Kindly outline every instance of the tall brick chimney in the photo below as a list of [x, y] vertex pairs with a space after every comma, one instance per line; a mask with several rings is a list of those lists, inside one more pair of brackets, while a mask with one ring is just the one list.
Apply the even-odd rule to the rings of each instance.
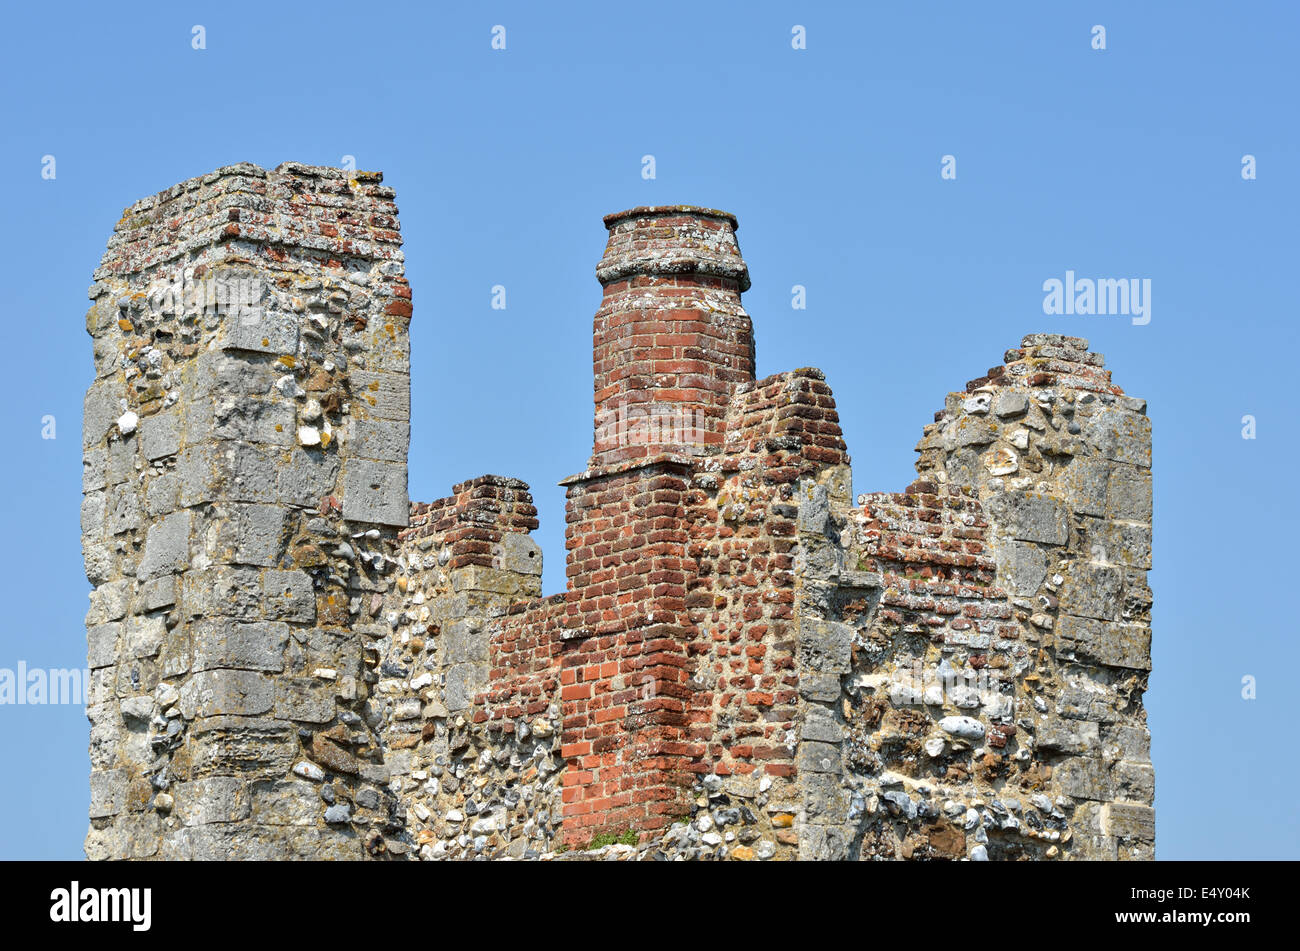
[[593, 467], [672, 452], [696, 453], [722, 443], [724, 411], [734, 386], [754, 378], [754, 345], [751, 320], [741, 305], [740, 294], [751, 285], [735, 236], [738, 221], [726, 212], [689, 206], [639, 207], [604, 217], [610, 238], [596, 273], [604, 288], [603, 301], [594, 318], [593, 353], [595, 404]]

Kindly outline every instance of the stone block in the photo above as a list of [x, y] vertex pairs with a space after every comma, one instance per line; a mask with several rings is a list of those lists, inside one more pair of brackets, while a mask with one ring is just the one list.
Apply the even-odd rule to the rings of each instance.
[[1102, 621], [1092, 618], [1081, 618], [1070, 615], [1061, 615], [1058, 620], [1056, 632], [1060, 648], [1072, 652], [1080, 658], [1109, 666], [1143, 670], [1151, 670], [1150, 646], [1152, 629], [1144, 624]]
[[86, 450], [83, 456], [83, 470], [82, 483], [83, 493], [89, 493], [106, 487], [107, 464], [107, 450], [102, 448]]
[[840, 784], [840, 779], [833, 773], [812, 773], [803, 778], [803, 810], [807, 821], [827, 824], [844, 822], [848, 811], [847, 797]]
[[295, 314], [263, 307], [248, 316], [228, 315], [222, 320], [218, 334], [218, 346], [224, 351], [246, 351], [257, 353], [288, 355], [296, 355], [298, 344], [298, 321]]
[[287, 776], [292, 766], [301, 756], [301, 746], [292, 725], [283, 721], [258, 717], [236, 716], [215, 716], [196, 721], [189, 731], [190, 741], [184, 750], [184, 759], [178, 765], [178, 774], [198, 778], [205, 776], [236, 774], [248, 780], [263, 778], [279, 779]]
[[284, 541], [288, 519], [288, 509], [278, 505], [233, 503], [226, 506], [218, 506], [214, 513], [217, 519], [216, 530], [208, 532], [205, 539], [206, 553], [211, 562], [219, 564], [236, 564], [271, 567], [277, 565], [285, 547]]
[[1100, 752], [1100, 732], [1098, 723], [1084, 720], [1052, 719], [1037, 726], [1035, 733], [1035, 749], [1045, 753], [1084, 754], [1089, 753], [1096, 755]]
[[1046, 554], [1034, 544], [1014, 541], [1006, 541], [996, 546], [997, 573], [998, 581], [1011, 595], [1026, 597], [1034, 595], [1039, 589], [1046, 577], [1048, 569]]
[[501, 566], [504, 570], [521, 574], [540, 577], [542, 573], [543, 558], [540, 546], [529, 536], [522, 533], [512, 532], [504, 535], [501, 542]]
[[280, 678], [276, 685], [275, 716], [284, 719], [312, 723], [328, 723], [334, 719], [336, 712], [335, 692], [337, 684], [312, 678]]
[[841, 774], [843, 769], [840, 749], [838, 745], [814, 741], [803, 741], [798, 745], [797, 760], [799, 773], [822, 773]]
[[174, 784], [172, 790], [175, 801], [175, 814], [183, 825], [190, 826], [234, 822], [250, 817], [251, 797], [248, 783], [239, 776], [210, 776], [188, 782]]
[[178, 411], [174, 410], [170, 412], [159, 413], [143, 418], [140, 423], [140, 443], [141, 451], [147, 460], [153, 461], [174, 455], [180, 450], [180, 424]]
[[1120, 592], [1122, 577], [1118, 568], [1086, 562], [1076, 562], [1066, 569], [1064, 582], [1058, 592], [1061, 611], [1078, 616], [1109, 620], [1118, 619], [1121, 608]]
[[462, 663], [447, 668], [446, 683], [444, 690], [444, 702], [449, 712], [457, 712], [468, 708], [472, 703], [474, 695], [485, 687], [487, 682], [488, 668], [486, 664]]
[[994, 414], [999, 417], [1004, 418], [1019, 416], [1027, 412], [1029, 405], [1029, 397], [1025, 392], [1013, 389], [1000, 388], [993, 400], [992, 407]]
[[1104, 553], [1105, 560], [1112, 564], [1129, 568], [1150, 569], [1152, 565], [1152, 530], [1150, 525], [1132, 522], [1089, 520], [1090, 546]]
[[192, 506], [220, 499], [223, 480], [217, 469], [216, 447], [210, 445], [187, 446], [178, 454], [177, 467], [178, 483], [178, 503], [185, 506]]
[[1055, 767], [1053, 775], [1061, 791], [1064, 795], [1078, 799], [1105, 800], [1112, 798], [1112, 789], [1109, 774], [1102, 760], [1095, 757], [1080, 757], [1068, 758]]
[[127, 612], [132, 582], [128, 578], [116, 581], [103, 583], [89, 593], [90, 606], [85, 621], [90, 625], [123, 618]]
[[91, 819], [111, 817], [121, 812], [124, 807], [127, 784], [127, 773], [123, 770], [115, 769], [93, 771], [90, 776], [90, 800], [89, 815]]
[[1060, 480], [1061, 487], [1067, 495], [1075, 512], [1089, 515], [1100, 516], [1106, 514], [1108, 485], [1112, 468], [1109, 463], [1094, 458], [1074, 457], [1069, 463]]
[[190, 538], [193, 522], [191, 510], [183, 509], [163, 517], [150, 526], [147, 533], [145, 546], [138, 573], [141, 578], [151, 578], [161, 574], [178, 572], [186, 567], [190, 559]]
[[853, 629], [846, 624], [806, 617], [800, 623], [799, 650], [801, 663], [806, 669], [819, 672], [840, 674], [849, 672], [851, 664], [852, 636]]
[[1154, 802], [1154, 771], [1151, 763], [1122, 761], [1115, 762], [1111, 769], [1111, 788], [1116, 798], [1137, 803], [1150, 804]]
[[805, 709], [805, 715], [802, 723], [801, 738], [805, 740], [810, 740], [828, 743], [840, 743], [844, 737], [844, 727], [835, 717], [830, 709], [816, 705], [810, 704]]
[[284, 669], [284, 656], [290, 633], [289, 625], [283, 622], [263, 621], [248, 623], [225, 618], [202, 618], [194, 622], [192, 629], [193, 654], [192, 670], [207, 670], [219, 668], [279, 672]]
[[278, 474], [278, 497], [283, 504], [304, 507], [317, 507], [323, 498], [336, 492], [341, 462], [337, 453], [315, 450], [294, 449], [290, 452], [288, 462], [282, 465]]
[[239, 670], [219, 670], [197, 671], [181, 688], [180, 708], [186, 719], [226, 715], [253, 716], [271, 711], [274, 701], [274, 681], [261, 673]]
[[177, 510], [180, 505], [181, 475], [175, 470], [168, 470], [145, 481], [145, 512], [150, 517], [156, 517]]
[[118, 397], [123, 395], [121, 385], [114, 380], [102, 380], [91, 385], [88, 389], [83, 402], [83, 447], [93, 447], [101, 444], [121, 413], [118, 402]]
[[266, 358], [255, 358], [221, 350], [206, 350], [197, 357], [194, 378], [194, 400], [201, 400], [216, 396], [262, 396], [268, 394], [277, 376], [286, 372], [286, 368]]
[[1122, 838], [1154, 839], [1155, 833], [1154, 809], [1147, 805], [1132, 803], [1113, 802], [1104, 804], [1101, 808], [1101, 830], [1104, 835]]
[[1094, 413], [1083, 426], [1082, 436], [1095, 447], [1101, 455], [1110, 460], [1147, 468], [1151, 467], [1151, 424], [1146, 416], [1116, 408], [1107, 408]]
[[213, 446], [218, 469], [217, 484], [221, 501], [274, 502], [278, 500], [278, 477], [277, 466], [279, 455], [278, 450], [241, 442], [221, 442]]
[[396, 373], [379, 373], [353, 369], [351, 373], [352, 390], [368, 408], [367, 416], [391, 420], [410, 421], [410, 391], [408, 375]]
[[1135, 521], [1150, 524], [1152, 516], [1152, 478], [1150, 470], [1127, 465], [1116, 465], [1111, 472], [1108, 485], [1106, 512], [1090, 514], [1104, 514], [1112, 519]]
[[256, 822], [269, 825], [309, 826], [319, 821], [324, 811], [324, 803], [320, 800], [318, 788], [313, 783], [297, 780], [276, 782], [260, 782], [253, 786], [251, 811], [252, 817]]
[[88, 664], [91, 669], [104, 668], [116, 663], [118, 648], [118, 641], [124, 626], [121, 622], [109, 622], [92, 626], [87, 628], [88, 652]]
[[798, 838], [799, 859], [805, 861], [842, 861], [849, 858], [850, 830], [840, 825], [821, 825], [807, 823], [800, 827]]
[[836, 701], [841, 697], [841, 682], [839, 673], [826, 673], [814, 671], [805, 671], [800, 674], [799, 681], [799, 694], [806, 699], [825, 703]]
[[258, 399], [240, 395], [223, 395], [195, 402], [187, 415], [187, 442], [236, 440], [269, 445], [288, 446], [295, 444], [297, 424], [296, 413], [293, 403], [277, 398]]
[[192, 569], [182, 574], [182, 603], [185, 615], [191, 617], [223, 616], [249, 620], [261, 618], [264, 595], [261, 577], [257, 568], [217, 566], [205, 569]]
[[264, 604], [265, 615], [269, 618], [300, 622], [313, 622], [316, 616], [316, 599], [311, 577], [303, 571], [268, 570], [263, 574]]
[[487, 662], [489, 653], [489, 635], [482, 622], [474, 619], [461, 619], [452, 622], [444, 627], [441, 640], [443, 655], [442, 662], [447, 665], [459, 664], [469, 662]]
[[352, 457], [392, 462], [405, 463], [407, 459], [410, 426], [406, 420], [391, 420], [378, 418], [352, 420], [352, 436], [347, 448]]
[[1063, 502], [1053, 497], [1033, 492], [1005, 492], [992, 496], [985, 504], [985, 509], [991, 520], [1015, 539], [1054, 545], [1064, 545], [1068, 539], [1067, 509]]
[[175, 605], [177, 602], [179, 590], [179, 579], [174, 575], [164, 575], [145, 582], [141, 585], [140, 596], [140, 604], [141, 610], [148, 612]]
[[343, 470], [343, 517], [351, 521], [404, 527], [408, 524], [409, 506], [407, 491], [407, 469], [404, 464], [355, 459], [347, 460]]
[[139, 616], [128, 618], [125, 622], [124, 632], [125, 638], [125, 657], [134, 659], [157, 656], [163, 645], [166, 634], [165, 620], [161, 617], [155, 616]]

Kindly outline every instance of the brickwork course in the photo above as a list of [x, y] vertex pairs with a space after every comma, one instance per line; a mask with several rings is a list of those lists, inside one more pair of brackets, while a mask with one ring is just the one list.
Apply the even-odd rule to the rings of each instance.
[[380, 174], [291, 164], [229, 166], [137, 202], [118, 221], [89, 293], [95, 376], [85, 397], [82, 523], [86, 575], [93, 586], [86, 621], [91, 683], [90, 859], [545, 859], [549, 860], [1152, 859], [1154, 782], [1142, 699], [1151, 667], [1151, 434], [1144, 401], [1125, 394], [1083, 338], [1031, 333], [985, 374], [949, 395], [917, 443], [917, 479], [902, 491], [852, 495], [852, 473], [832, 390], [820, 370], [803, 368], [756, 380], [753, 324], [740, 299], [750, 282], [730, 213], [689, 206], [643, 207], [605, 217], [608, 244], [595, 272], [604, 292], [593, 322], [593, 453], [566, 487], [566, 591], [542, 598], [537, 511], [525, 482], [491, 474], [467, 480], [433, 503], [407, 502], [411, 291], [405, 279], [395, 196]]

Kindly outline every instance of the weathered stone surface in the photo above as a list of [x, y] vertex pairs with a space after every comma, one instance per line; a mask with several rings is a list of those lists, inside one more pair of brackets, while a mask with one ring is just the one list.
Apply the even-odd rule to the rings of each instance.
[[343, 495], [344, 517], [354, 521], [369, 522], [385, 525], [406, 526], [408, 519], [407, 474], [405, 465], [367, 460], [354, 460], [345, 466], [343, 474]]
[[251, 801], [248, 783], [240, 777], [222, 776], [211, 776], [190, 782], [177, 784], [174, 788], [175, 812], [182, 824], [188, 826], [233, 822], [247, 818], [251, 812]]
[[1151, 666], [1150, 652], [1151, 630], [1147, 625], [1100, 621], [1093, 618], [1084, 618], [1062, 615], [1058, 621], [1057, 632], [1062, 648], [1074, 652], [1077, 656], [1112, 666], [1149, 670]]
[[1149, 468], [1151, 464], [1150, 421], [1146, 416], [1118, 409], [1105, 409], [1092, 416], [1083, 429], [1083, 437], [1094, 445], [1105, 458], [1118, 462]]
[[1146, 805], [1114, 802], [1103, 804], [1101, 811], [1101, 830], [1104, 835], [1119, 837], [1134, 837], [1153, 840], [1155, 832], [1154, 810]]
[[1111, 518], [1150, 523], [1152, 514], [1152, 477], [1149, 469], [1118, 465], [1110, 473], [1105, 513], [1095, 512], [1090, 514], [1104, 514]]
[[1119, 615], [1121, 604], [1120, 599], [1121, 575], [1118, 568], [1087, 562], [1079, 562], [1069, 567], [1065, 572], [1065, 580], [1058, 594], [1062, 611], [1076, 615], [1104, 620], [1115, 620]]
[[999, 546], [997, 550], [999, 577], [1005, 579], [1004, 583], [1011, 594], [1026, 596], [1035, 594], [1047, 576], [1047, 557], [1043, 550], [1033, 544], [1017, 542], [1008, 542]]
[[278, 672], [284, 670], [284, 656], [291, 629], [287, 623], [271, 621], [247, 623], [223, 618], [199, 619], [193, 627], [193, 671], [222, 668], [257, 671]]
[[992, 497], [986, 503], [987, 510], [994, 521], [1005, 528], [1014, 539], [1056, 545], [1063, 545], [1068, 541], [1067, 510], [1060, 500], [1036, 493], [1026, 492], [1007, 492]]
[[810, 618], [803, 621], [800, 627], [800, 653], [803, 664], [810, 670], [829, 673], [843, 673], [849, 670], [850, 662], [852, 630], [846, 625], [836, 622], [820, 621]]
[[1036, 745], [1039, 750], [1053, 753], [1086, 754], [1098, 755], [1100, 751], [1100, 732], [1098, 723], [1083, 720], [1064, 719], [1054, 720], [1039, 724], [1036, 728]]
[[243, 670], [214, 669], [195, 672], [181, 689], [179, 706], [186, 719], [227, 715], [251, 716], [264, 713], [271, 709], [274, 697], [273, 682], [262, 674]]
[[161, 574], [181, 571], [188, 564], [190, 555], [189, 545], [193, 524], [192, 511], [182, 510], [168, 515], [155, 522], [148, 530], [144, 553], [140, 565], [140, 574], [144, 577], [151, 577]]

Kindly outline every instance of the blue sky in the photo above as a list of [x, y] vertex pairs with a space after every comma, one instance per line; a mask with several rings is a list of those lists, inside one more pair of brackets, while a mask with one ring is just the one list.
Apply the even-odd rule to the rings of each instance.
[[[648, 203], [697, 203], [735, 212], [754, 285], [744, 302], [755, 323], [760, 376], [809, 364], [824, 369], [838, 401], [859, 491], [898, 490], [912, 478], [915, 442], [946, 394], [993, 365], [1029, 331], [1085, 335], [1129, 393], [1149, 399], [1155, 435], [1154, 671], [1147, 699], [1157, 782], [1157, 851], [1160, 858], [1300, 858], [1288, 675], [1300, 670], [1286, 540], [1300, 532], [1286, 485], [1298, 462], [1294, 412], [1300, 140], [1295, 120], [1297, 7], [1294, 3], [695, 3], [474, 4], [448, 11], [431, 4], [20, 4], [9, 10], [3, 35], [5, 224], [0, 239], [9, 304], [7, 465], [0, 469], [4, 525], [0, 668], [83, 666], [86, 592], [79, 545], [81, 399], [92, 372], [85, 291], [121, 209], [141, 197], [231, 162], [340, 164], [346, 154], [396, 188], [414, 297], [411, 498], [429, 501], [463, 479], [490, 471], [528, 480], [540, 508], [548, 593], [563, 588], [563, 491], [554, 483], [584, 466], [591, 447], [591, 326], [606, 213]], [[0, 706], [0, 858], [78, 858], [87, 824], [87, 722], [78, 706]], [[1121, 317], [1043, 315], [1043, 282], [1066, 273], [1151, 280], [1151, 323], [1140, 327]], [[807, 287], [807, 310], [791, 309], [792, 285]], [[955, 156], [957, 179], [940, 179], [941, 156]], [[507, 310], [490, 309], [495, 284], [507, 287]], [[506, 26], [506, 50], [490, 49], [495, 24]], [[806, 27], [807, 49], [791, 49], [793, 25]], [[1257, 179], [1242, 180], [1244, 154], [1256, 156]], [[1257, 417], [1257, 439], [1241, 438], [1245, 414]], [[206, 28], [206, 50], [191, 49], [193, 25]], [[1256, 677], [1257, 699], [1242, 699], [1242, 677]], [[1106, 50], [1091, 48], [1095, 24], [1106, 26]], [[656, 179], [641, 178], [645, 154], [655, 155]], [[42, 439], [44, 416], [56, 417], [56, 439]], [[55, 156], [55, 179], [41, 177], [44, 155]]]

